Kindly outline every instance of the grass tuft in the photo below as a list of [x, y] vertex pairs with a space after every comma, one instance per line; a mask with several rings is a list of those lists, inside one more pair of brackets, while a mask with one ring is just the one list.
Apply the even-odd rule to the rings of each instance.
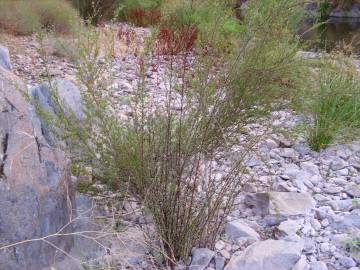
[[310, 145], [313, 150], [318, 151], [327, 147], [337, 140], [345, 141], [353, 138], [355, 134], [358, 134], [360, 126], [360, 79], [349, 62], [344, 59], [337, 58], [324, 60], [322, 68], [318, 78], [318, 88], [311, 92], [309, 97], [310, 101], [308, 105], [314, 119], [314, 123], [310, 130], [308, 140]]

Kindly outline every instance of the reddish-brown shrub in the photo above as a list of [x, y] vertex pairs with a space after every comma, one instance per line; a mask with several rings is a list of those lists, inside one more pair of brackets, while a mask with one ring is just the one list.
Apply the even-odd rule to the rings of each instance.
[[158, 37], [157, 36], [156, 53], [164, 55], [174, 55], [178, 54], [182, 52], [191, 51], [194, 47], [196, 41], [198, 37], [198, 30], [196, 26], [185, 25], [179, 28], [165, 27], [160, 27]]
[[162, 17], [161, 12], [158, 8], [150, 9], [144, 10], [146, 9], [137, 8], [139, 9], [134, 9], [130, 11], [129, 12], [127, 16], [128, 20], [129, 21], [137, 26], [145, 27], [151, 25], [155, 25], [159, 23]]

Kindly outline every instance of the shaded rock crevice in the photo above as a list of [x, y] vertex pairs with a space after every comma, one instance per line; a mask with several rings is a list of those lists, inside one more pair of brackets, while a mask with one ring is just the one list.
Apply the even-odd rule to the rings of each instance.
[[9, 136], [9, 133], [6, 133], [3, 139], [2, 144], [2, 152], [3, 150], [2, 157], [2, 161], [0, 167], [0, 178], [6, 178], [6, 176], [4, 172], [4, 168], [7, 157], [7, 152]]
[[41, 163], [42, 163], [41, 149], [41, 145], [39, 141], [39, 139], [36, 135], [34, 138], [35, 138], [36, 145], [37, 147], [37, 151], [40, 164]]

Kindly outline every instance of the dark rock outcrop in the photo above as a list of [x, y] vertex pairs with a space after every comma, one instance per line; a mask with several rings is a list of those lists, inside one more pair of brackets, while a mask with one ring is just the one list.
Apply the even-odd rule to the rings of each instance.
[[0, 201], [0, 270], [16, 270], [20, 269], [37, 270], [49, 265], [63, 255], [59, 250], [68, 251], [73, 244], [72, 236], [49, 237], [44, 240], [31, 241], [4, 249], [3, 247], [15, 243], [32, 239], [39, 239], [57, 233], [65, 234], [73, 230], [68, 223], [71, 219], [74, 199], [74, 193], [71, 182], [69, 162], [63, 152], [50, 146], [43, 135], [40, 122], [33, 107], [27, 102], [23, 95], [26, 91], [26, 86], [15, 76], [0, 66]]

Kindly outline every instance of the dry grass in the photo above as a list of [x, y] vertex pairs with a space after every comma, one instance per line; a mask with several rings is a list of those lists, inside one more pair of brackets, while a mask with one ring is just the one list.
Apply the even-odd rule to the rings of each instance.
[[71, 6], [71, 4], [65, 1], [49, 0], [34, 0], [30, 1], [22, 0], [0, 0], [1, 7], [0, 12], [0, 29], [21, 35], [28, 35], [38, 31], [44, 28], [54, 30], [55, 32], [65, 34], [74, 32], [80, 21], [77, 11]]

